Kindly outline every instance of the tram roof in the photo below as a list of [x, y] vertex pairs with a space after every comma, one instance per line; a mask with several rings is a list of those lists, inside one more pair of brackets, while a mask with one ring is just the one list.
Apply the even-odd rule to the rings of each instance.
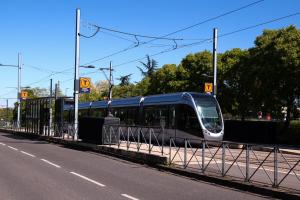
[[144, 105], [157, 105], [162, 104], [160, 105], [169, 104], [174, 104], [185, 103], [190, 100], [190, 98], [189, 94], [193, 96], [206, 96], [206, 94], [199, 93], [193, 92], [178, 92], [180, 93], [176, 93], [164, 94], [156, 95], [146, 96], [143, 102]]
[[92, 102], [82, 102], [84, 103], [79, 103], [78, 106], [79, 109], [85, 109], [86, 108], [87, 109], [91, 106]]
[[108, 101], [95, 101], [97, 102], [92, 102], [91, 107], [92, 108], [107, 108], [108, 104]]
[[[196, 97], [211, 96], [209, 95], [204, 93], [190, 92], [180, 92], [176, 93], [162, 94], [153, 95], [142, 97], [141, 96], [135, 97], [116, 99], [112, 99], [110, 105], [113, 107], [135, 106], [139, 106], [142, 100], [144, 106], [145, 105], [155, 105], [174, 104], [185, 103], [190, 102], [190, 94], [192, 97]], [[94, 102], [84, 102], [79, 104], [79, 109], [90, 108], [88, 107], [95, 108], [107, 108], [108, 106], [108, 101], [98, 101]], [[65, 105], [65, 109], [72, 109], [72, 107], [68, 106]]]
[[119, 99], [114, 99], [112, 100], [110, 105], [113, 107], [121, 107], [126, 106], [131, 107], [136, 106], [138, 107], [140, 103], [142, 97], [140, 96], [136, 97], [134, 97]]

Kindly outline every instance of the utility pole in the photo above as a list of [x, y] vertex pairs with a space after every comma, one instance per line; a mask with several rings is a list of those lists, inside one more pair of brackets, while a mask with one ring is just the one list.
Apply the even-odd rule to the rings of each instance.
[[113, 99], [112, 98], [112, 89], [113, 85], [112, 80], [112, 63], [110, 60], [110, 65], [109, 70], [110, 74], [109, 77], [109, 100]]
[[20, 128], [21, 126], [21, 104], [19, 103], [21, 103], [20, 99], [21, 101], [21, 93], [20, 89], [22, 88], [20, 88], [21, 82], [21, 55], [22, 54], [18, 53], [18, 78], [17, 91], [18, 89], [17, 102], [18, 106], [17, 113], [17, 127]]
[[7, 113], [5, 114], [7, 115], [6, 119], [7, 117], [6, 122], [6, 127], [8, 124], [9, 119], [8, 121], [9, 118], [9, 112], [8, 103], [8, 99], [6, 99], [6, 109]]
[[214, 28], [213, 31], [213, 95], [216, 99], [217, 93], [217, 28]]
[[74, 140], [76, 141], [78, 138], [78, 111], [79, 85], [79, 70], [80, 52], [80, 10], [78, 7], [76, 10], [76, 24], [75, 43], [75, 68], [74, 87]]
[[52, 125], [52, 79], [50, 79], [50, 91], [49, 106], [49, 135], [51, 135]]
[[57, 99], [57, 83], [55, 83], [55, 89], [54, 94], [54, 98]]

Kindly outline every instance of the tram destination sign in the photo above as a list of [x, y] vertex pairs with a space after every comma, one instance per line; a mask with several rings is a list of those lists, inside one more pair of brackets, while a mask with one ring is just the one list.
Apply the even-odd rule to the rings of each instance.
[[90, 93], [91, 87], [91, 78], [85, 77], [80, 77], [80, 88], [79, 92], [82, 93]]

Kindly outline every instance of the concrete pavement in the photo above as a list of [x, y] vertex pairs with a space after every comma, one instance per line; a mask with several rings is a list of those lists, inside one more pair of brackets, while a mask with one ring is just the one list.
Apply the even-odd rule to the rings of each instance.
[[90, 152], [86, 152], [69, 149], [56, 145], [49, 144], [41, 141], [24, 139], [10, 134], [0, 133], [0, 199], [134, 199], [223, 199], [263, 199], [264, 197], [202, 182], [192, 180], [158, 171], [143, 165], [136, 164]]

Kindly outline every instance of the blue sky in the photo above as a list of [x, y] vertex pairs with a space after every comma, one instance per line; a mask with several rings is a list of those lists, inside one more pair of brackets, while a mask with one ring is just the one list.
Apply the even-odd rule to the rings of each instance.
[[[88, 27], [88, 23], [131, 33], [154, 36], [161, 36], [251, 3], [257, 0], [219, 0], [213, 1], [185, 0], [112, 0], [108, 1], [100, 0], [46, 0], [42, 1], [34, 0], [0, 0], [0, 24], [1, 28], [0, 37], [0, 64], [17, 64], [17, 53], [22, 52], [22, 86], [41, 87], [49, 88], [49, 79], [52, 78], [54, 82], [61, 81], [62, 92], [68, 91], [68, 95], [72, 95], [73, 85], [72, 79], [74, 71], [75, 27], [75, 8], [81, 8], [81, 34], [90, 35], [95, 31]], [[248, 8], [170, 36], [169, 37], [186, 39], [177, 42], [179, 46], [212, 37], [212, 29], [217, 26], [219, 34], [226, 33], [300, 11], [300, 0], [266, 0]], [[108, 67], [110, 60], [115, 67], [114, 78], [132, 73], [132, 81], [138, 81], [142, 78], [136, 66], [140, 66], [138, 61], [123, 65], [118, 65], [135, 59], [143, 57], [147, 54], [151, 55], [173, 47], [175, 42], [163, 40], [157, 40], [125, 52], [91, 64], [100, 67]], [[131, 36], [120, 35], [115, 33], [111, 36], [101, 31], [91, 39], [81, 38], [80, 64], [81, 65], [134, 45], [135, 38]], [[256, 36], [260, 35], [264, 29], [275, 29], [285, 27], [292, 24], [299, 28], [300, 20], [300, 15], [218, 39], [218, 51], [223, 52], [237, 47], [243, 49], [252, 47]], [[153, 57], [160, 65], [173, 63], [178, 64], [187, 54], [212, 49], [212, 43], [207, 42], [200, 45], [179, 49]], [[16, 90], [8, 87], [16, 87], [17, 79], [17, 69], [8, 67], [0, 67], [0, 98], [15, 98]], [[94, 81], [105, 80], [104, 75], [92, 69], [80, 69], [81, 76], [89, 76]], [[52, 75], [51, 73], [68, 69], [63, 73]], [[5, 99], [0, 99], [0, 106], [5, 105]], [[149, 40], [144, 38], [138, 38], [141, 43]], [[10, 100], [8, 104], [13, 105], [14, 100]], [[127, 40], [117, 38], [121, 36]], [[88, 75], [84, 73], [93, 73]]]

